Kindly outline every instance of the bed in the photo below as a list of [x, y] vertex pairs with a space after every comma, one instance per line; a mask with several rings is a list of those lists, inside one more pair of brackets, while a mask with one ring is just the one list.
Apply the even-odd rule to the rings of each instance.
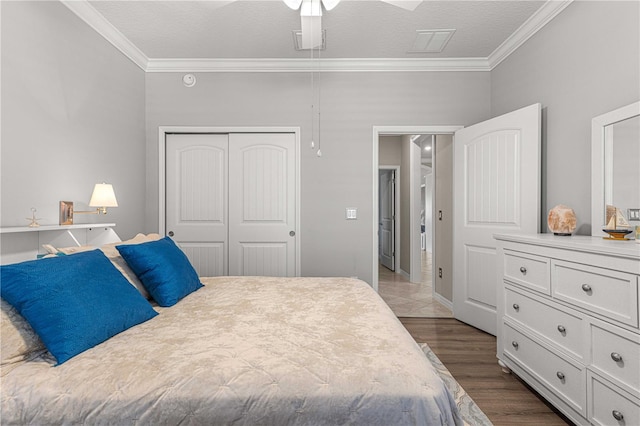
[[115, 335], [61, 363], [43, 346], [20, 314], [3, 299], [2, 304], [3, 352], [12, 341], [20, 341], [20, 353], [2, 361], [1, 394], [2, 424], [161, 424], [334, 425], [338, 424], [391, 425], [418, 424], [450, 425], [463, 423], [453, 398], [422, 351], [384, 302], [365, 282], [355, 279], [335, 278], [214, 277], [198, 279], [203, 285], [166, 308], [152, 302], [156, 315]]

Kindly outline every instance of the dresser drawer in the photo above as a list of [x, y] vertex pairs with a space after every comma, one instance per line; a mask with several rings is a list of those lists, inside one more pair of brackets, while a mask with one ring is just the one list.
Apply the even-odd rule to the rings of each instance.
[[503, 351], [505, 355], [521, 366], [524, 370], [535, 377], [548, 388], [555, 393], [574, 409], [582, 415], [586, 415], [585, 405], [586, 395], [586, 386], [585, 370], [576, 363], [575, 365], [560, 357], [548, 349], [513, 328], [505, 322], [504, 327]]
[[634, 426], [640, 425], [640, 402], [632, 396], [625, 393], [593, 374], [589, 374], [589, 413], [588, 418], [592, 424], [597, 425]]
[[613, 378], [629, 386], [640, 394], [640, 336], [621, 330], [617, 332], [611, 326], [591, 324], [590, 327], [592, 346], [592, 365]]
[[550, 264], [548, 258], [527, 254], [509, 250], [504, 250], [504, 279], [542, 293], [550, 296]]
[[541, 302], [505, 287], [505, 315], [547, 338], [570, 353], [578, 359], [583, 359], [585, 351], [583, 349], [584, 340], [583, 335], [583, 322], [581, 317], [560, 310], [550, 302]]
[[621, 272], [574, 263], [554, 260], [552, 264], [552, 280], [553, 296], [557, 298], [632, 326], [638, 326], [638, 291], [637, 276]]

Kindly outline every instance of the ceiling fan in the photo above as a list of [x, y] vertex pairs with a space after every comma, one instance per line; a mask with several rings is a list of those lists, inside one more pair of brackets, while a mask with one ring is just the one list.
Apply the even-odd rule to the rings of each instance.
[[[288, 7], [295, 10], [300, 9], [301, 21], [302, 43], [302, 49], [313, 49], [321, 47], [322, 43], [322, 29], [321, 25], [322, 9], [323, 6], [328, 11], [332, 10], [341, 0], [283, 0]], [[382, 1], [404, 9], [413, 11], [424, 0], [380, 0]]]

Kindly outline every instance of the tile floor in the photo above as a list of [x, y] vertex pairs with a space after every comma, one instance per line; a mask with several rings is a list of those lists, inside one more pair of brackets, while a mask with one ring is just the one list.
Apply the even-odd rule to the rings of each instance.
[[431, 253], [422, 250], [422, 282], [418, 284], [412, 283], [401, 274], [393, 272], [381, 265], [379, 267], [379, 294], [391, 308], [397, 317], [417, 317], [440, 318], [449, 318], [453, 317], [451, 310], [437, 301], [432, 296], [431, 269]]

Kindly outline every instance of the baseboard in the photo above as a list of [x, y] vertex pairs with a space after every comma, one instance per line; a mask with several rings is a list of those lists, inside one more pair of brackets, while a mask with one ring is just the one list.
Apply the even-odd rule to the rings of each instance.
[[453, 311], [453, 306], [452, 302], [445, 298], [441, 295], [438, 293], [434, 292], [433, 294], [433, 298], [441, 304], [445, 306], [452, 311]]
[[404, 269], [398, 268], [397, 273], [401, 274], [403, 276], [409, 280], [410, 280], [410, 274], [403, 270]]

